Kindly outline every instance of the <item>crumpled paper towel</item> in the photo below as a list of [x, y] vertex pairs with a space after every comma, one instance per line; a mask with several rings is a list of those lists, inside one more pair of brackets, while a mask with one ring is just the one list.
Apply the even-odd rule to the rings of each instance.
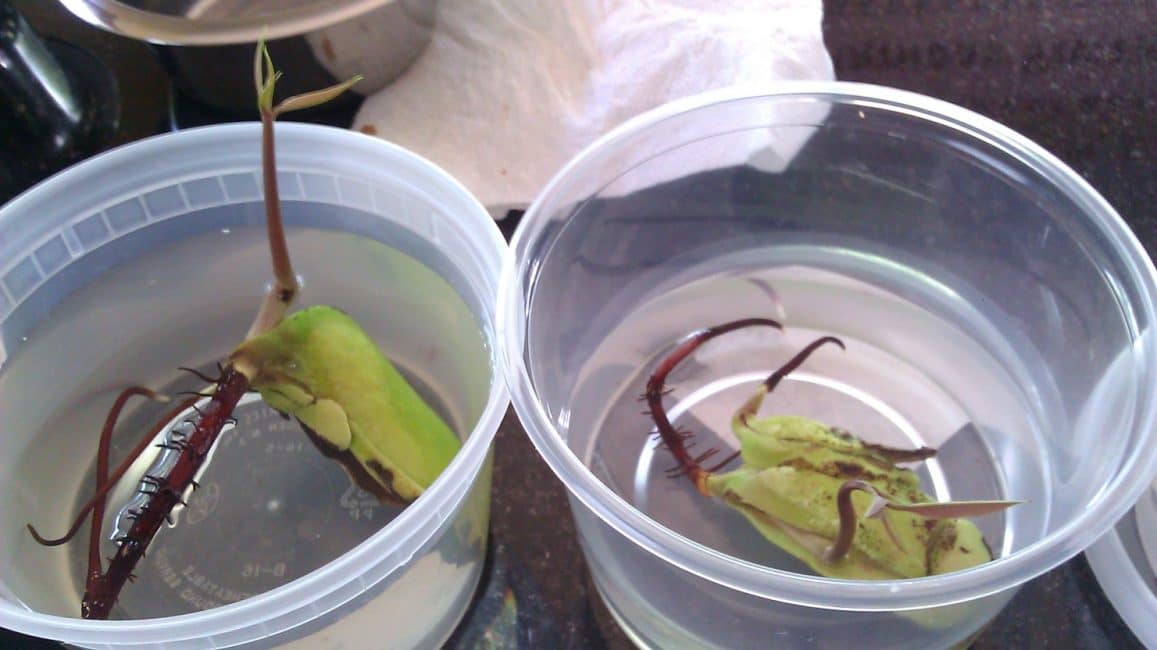
[[834, 76], [831, 60], [821, 38], [822, 1], [812, 0], [441, 0], [434, 33], [426, 51], [400, 79], [365, 100], [351, 127], [385, 139], [426, 157], [463, 183], [487, 208], [525, 206], [569, 159], [602, 134], [630, 117], [675, 99], [730, 86], [759, 85], [787, 79], [831, 80]]

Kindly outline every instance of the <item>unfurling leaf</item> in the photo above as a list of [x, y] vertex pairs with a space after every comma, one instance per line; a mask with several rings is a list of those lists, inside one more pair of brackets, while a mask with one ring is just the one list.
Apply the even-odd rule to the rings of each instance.
[[350, 79], [320, 90], [297, 95], [287, 98], [277, 105], [273, 112], [279, 115], [290, 111], [311, 108], [328, 102], [340, 95], [364, 78], [360, 75], [356, 75]]

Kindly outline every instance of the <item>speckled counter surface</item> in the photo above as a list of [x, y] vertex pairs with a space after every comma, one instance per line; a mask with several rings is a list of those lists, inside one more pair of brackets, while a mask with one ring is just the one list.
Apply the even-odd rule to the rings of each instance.
[[[963, 105], [1008, 125], [1044, 146], [1082, 174], [1128, 221], [1151, 255], [1157, 248], [1157, 177], [1153, 145], [1157, 138], [1157, 0], [832, 0], [826, 2], [825, 37], [840, 79], [876, 83], [917, 91]], [[630, 644], [603, 608], [589, 583], [563, 488], [539, 458], [513, 415], [509, 413], [497, 436], [492, 526], [493, 554], [490, 580], [509, 586], [518, 608], [518, 625], [506, 638], [505, 647], [627, 648]], [[975, 648], [1119, 648], [1140, 647], [1105, 598], [1082, 555], [1027, 584], [1009, 606], [976, 641]], [[75, 42], [92, 50], [114, 69], [122, 86], [123, 120], [113, 144], [133, 140], [166, 128], [167, 89], [157, 81], [164, 76], [143, 46], [91, 30], [65, 16], [54, 4], [37, 0], [14, 1], [39, 31]], [[476, 606], [452, 644], [472, 648], [480, 638], [467, 630], [486, 614]]]

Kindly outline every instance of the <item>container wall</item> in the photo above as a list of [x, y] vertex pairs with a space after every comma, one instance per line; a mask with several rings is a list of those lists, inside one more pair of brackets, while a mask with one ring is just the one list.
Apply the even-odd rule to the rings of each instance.
[[963, 646], [965, 641], [979, 632], [1015, 596], [1016, 588], [965, 604], [904, 612], [849, 612], [798, 606], [735, 591], [694, 575], [661, 560], [616, 532], [579, 502], [571, 499], [584, 553], [600, 594], [620, 625], [637, 644], [645, 648], [704, 647], [737, 648], [839, 648], [860, 646], [868, 638], [872, 648], [917, 650]]
[[[643, 645], [763, 645], [776, 634], [788, 645], [842, 647], [866, 637], [887, 647], [942, 647], [964, 642], [997, 614], [1017, 585], [1072, 556], [1112, 519], [1125, 508], [1118, 488], [1137, 484], [1136, 458], [1148, 464], [1150, 358], [1151, 271], [1123, 222], [1076, 175], [1011, 132], [953, 107], [885, 89], [820, 87], [668, 107], [645, 116], [581, 155], [535, 201], [515, 237], [523, 302], [510, 312], [526, 326], [520, 352], [531, 385], [514, 400], [533, 438], [569, 487], [592, 573], [612, 610]], [[654, 419], [638, 403], [652, 373], [686, 336], [704, 328], [752, 316], [781, 320], [783, 334], [726, 335], [685, 359], [665, 381], [663, 402], [673, 423], [704, 449], [736, 450], [732, 416], [768, 374], [820, 335], [841, 337], [846, 347], [826, 346], [780, 383], [764, 403], [761, 415], [803, 415], [888, 447], [935, 447], [937, 455], [912, 467], [933, 500], [1008, 499], [1022, 502], [1000, 513], [974, 518], [997, 559], [974, 570], [880, 584], [823, 579], [760, 535], [740, 516], [678, 477], [671, 454], [654, 442]], [[940, 610], [873, 614], [891, 602], [901, 611], [951, 599], [974, 599]]]
[[[812, 99], [742, 99], [672, 117], [636, 134], [559, 183], [550, 199], [539, 206], [541, 234], [527, 253], [535, 258], [526, 354], [540, 400], [553, 419], [574, 422], [572, 401], [590, 375], [589, 356], [632, 311], [678, 286], [719, 271], [716, 261], [726, 256], [736, 276], [760, 267], [801, 264], [866, 280], [957, 329], [995, 362], [1019, 395], [1015, 401], [978, 373], [972, 386], [961, 380], [972, 352], [956, 360], [953, 352], [915, 344], [898, 319], [875, 313], [859, 337], [949, 387], [1001, 467], [1001, 489], [1012, 498], [1030, 498], [1039, 509], [1018, 536], [1025, 545], [1080, 515], [1115, 471], [1136, 437], [1130, 433], [1137, 399], [1132, 382], [1143, 371], [1132, 355], [1150, 325], [1132, 307], [1128, 275], [1133, 271], [1113, 250], [1112, 229], [1089, 223], [1086, 205], [1071, 198], [1013, 151], [959, 131], [956, 124], [915, 123], [893, 107], [864, 102], [817, 110]], [[787, 328], [802, 322], [840, 334], [850, 320], [862, 317], [853, 303], [802, 304], [782, 304]], [[774, 301], [753, 299], [740, 306], [701, 314], [701, 327], [745, 316], [776, 314]], [[657, 321], [642, 348], [656, 348], [691, 332], [684, 321]], [[801, 121], [767, 127], [770, 107]], [[566, 431], [571, 449], [585, 450], [587, 431]], [[616, 376], [600, 375], [603, 386], [630, 376], [630, 367]], [[1027, 475], [1021, 461], [1035, 456]]]
[[[198, 389], [202, 381], [176, 368], [190, 365], [210, 374], [244, 335], [269, 280], [260, 186], [258, 124], [195, 129], [147, 140], [102, 155], [26, 193], [1, 210], [0, 405], [6, 428], [0, 439], [0, 518], [5, 520], [0, 607], [5, 627], [86, 647], [222, 647], [252, 642], [258, 647], [318, 633], [308, 645], [330, 647], [384, 639], [397, 646], [436, 646], [449, 634], [468, 605], [482, 569], [489, 512], [490, 442], [504, 409], [505, 386], [495, 374], [494, 296], [504, 249], [494, 222], [468, 193], [431, 165], [395, 147], [342, 130], [291, 124], [279, 126], [279, 178], [291, 253], [303, 284], [301, 304], [328, 303], [356, 317], [412, 385], [464, 441], [453, 475], [434, 485], [406, 510], [380, 504], [314, 449], [295, 422], [239, 411], [238, 435], [224, 435], [201, 488], [173, 530], [163, 530], [121, 603], [130, 619], [94, 625], [76, 619], [83, 582], [83, 533], [66, 547], [36, 547], [23, 525], [33, 521], [47, 536], [60, 533], [91, 491], [93, 452], [106, 409], [122, 386], [141, 383], [167, 390]], [[145, 402], [126, 409], [118, 454], [160, 415]], [[124, 502], [117, 486], [107, 518]]]

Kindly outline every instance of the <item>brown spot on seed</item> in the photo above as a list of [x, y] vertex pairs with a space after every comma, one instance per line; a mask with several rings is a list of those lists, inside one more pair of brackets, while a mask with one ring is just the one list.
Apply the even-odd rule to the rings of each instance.
[[332, 62], [337, 58], [332, 43], [328, 37], [323, 37], [321, 41], [321, 46], [324, 56], [328, 61]]
[[841, 461], [833, 461], [833, 465], [837, 476], [848, 479], [863, 478], [868, 478], [869, 474], [862, 465], [857, 463]]
[[366, 466], [377, 475], [381, 484], [381, 490], [385, 492], [388, 496], [388, 500], [401, 503], [406, 503], [406, 500], [392, 488], [393, 477], [393, 473], [382, 465], [377, 461], [370, 461]]
[[318, 450], [326, 457], [338, 461], [354, 483], [360, 488], [376, 496], [381, 503], [396, 505], [405, 505], [409, 502], [392, 489], [392, 473], [387, 470], [376, 461], [372, 461], [367, 465], [379, 478], [386, 477], [384, 484], [375, 479], [348, 449], [343, 450], [323, 438], [299, 420], [299, 424]]
[[375, 125], [371, 124], [366, 124], [361, 126], [359, 130], [363, 133], [369, 135], [377, 135], [378, 131]]

